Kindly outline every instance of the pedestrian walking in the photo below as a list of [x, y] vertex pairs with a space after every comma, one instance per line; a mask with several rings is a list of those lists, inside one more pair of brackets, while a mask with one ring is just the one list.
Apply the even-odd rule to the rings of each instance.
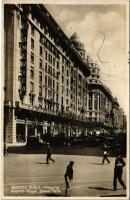
[[109, 164], [110, 164], [110, 160], [108, 158], [108, 148], [106, 144], [104, 144], [103, 151], [103, 157], [102, 164], [104, 164], [105, 159], [108, 163]]
[[54, 164], [55, 160], [51, 158], [52, 152], [51, 147], [49, 143], [47, 143], [47, 152], [46, 163], [49, 164], [49, 160], [51, 160]]
[[124, 160], [123, 159], [119, 154], [116, 158], [115, 163], [114, 172], [113, 187], [114, 191], [117, 190], [117, 178], [119, 182], [123, 188], [123, 189], [127, 189], [126, 188], [125, 184], [122, 178], [123, 171], [123, 167], [126, 165]]
[[71, 181], [73, 178], [73, 167], [74, 161], [70, 161], [70, 162], [67, 166], [65, 175], [64, 175], [66, 187], [65, 190], [65, 196], [70, 196], [70, 189]]

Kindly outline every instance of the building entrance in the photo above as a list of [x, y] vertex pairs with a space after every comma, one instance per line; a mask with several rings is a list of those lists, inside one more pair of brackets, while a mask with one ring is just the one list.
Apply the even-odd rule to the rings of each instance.
[[16, 142], [19, 143], [24, 143], [25, 141], [25, 125], [23, 124], [17, 124], [16, 127]]

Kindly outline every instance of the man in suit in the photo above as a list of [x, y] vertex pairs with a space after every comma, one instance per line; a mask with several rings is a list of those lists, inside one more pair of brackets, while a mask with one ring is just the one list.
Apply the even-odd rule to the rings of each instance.
[[52, 152], [51, 147], [49, 143], [47, 143], [47, 152], [46, 163], [49, 164], [49, 160], [51, 160], [54, 164], [55, 160], [51, 158]]
[[106, 144], [104, 144], [103, 151], [103, 157], [102, 164], [104, 164], [105, 159], [108, 163], [109, 164], [110, 164], [110, 160], [108, 158], [108, 146], [107, 148]]
[[119, 182], [123, 188], [123, 189], [127, 189], [126, 188], [125, 184], [122, 178], [123, 171], [123, 167], [126, 165], [123, 159], [119, 154], [116, 158], [115, 163], [114, 172], [113, 187], [114, 191], [117, 190], [117, 178]]
[[65, 192], [65, 196], [71, 196], [69, 194], [70, 184], [71, 186], [71, 181], [73, 178], [73, 167], [74, 161], [70, 161], [70, 162], [67, 166], [65, 175], [64, 176], [66, 185]]

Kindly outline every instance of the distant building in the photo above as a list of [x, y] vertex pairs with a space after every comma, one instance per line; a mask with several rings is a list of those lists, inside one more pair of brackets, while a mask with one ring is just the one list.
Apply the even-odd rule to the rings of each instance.
[[123, 132], [125, 132], [126, 134], [127, 130], [127, 119], [125, 114], [124, 113], [123, 109], [121, 108], [119, 108], [118, 111], [118, 131]]
[[28, 136], [40, 136], [46, 133], [55, 134], [62, 134], [66, 137], [75, 136], [88, 131], [100, 131], [104, 130], [108, 132], [117, 127], [117, 119], [115, 118], [119, 105], [114, 99], [110, 91], [100, 80], [100, 71], [98, 65], [94, 63], [88, 55], [86, 59], [86, 53], [84, 48], [84, 44], [80, 42], [76, 33], [73, 34], [70, 39], [67, 37], [44, 6], [37, 4], [9, 4], [11, 5], [5, 4], [4, 11], [4, 33], [5, 37], [4, 41], [5, 71], [5, 97], [4, 106], [5, 110], [4, 121], [4, 138], [7, 143], [26, 142]]

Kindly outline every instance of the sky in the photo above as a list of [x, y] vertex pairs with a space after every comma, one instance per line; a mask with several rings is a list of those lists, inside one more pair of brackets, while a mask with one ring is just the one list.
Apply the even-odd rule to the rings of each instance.
[[127, 115], [128, 108], [128, 52], [126, 49], [127, 42], [126, 37], [126, 4], [98, 4], [72, 5], [46, 4], [45, 6], [56, 21], [67, 36], [69, 37], [75, 32], [78, 34], [80, 41], [84, 43], [86, 54], [90, 55], [94, 62], [98, 61], [97, 62], [100, 68], [101, 74], [101, 79], [104, 84], [110, 88], [114, 97], [116, 96], [120, 105], [124, 110]]

